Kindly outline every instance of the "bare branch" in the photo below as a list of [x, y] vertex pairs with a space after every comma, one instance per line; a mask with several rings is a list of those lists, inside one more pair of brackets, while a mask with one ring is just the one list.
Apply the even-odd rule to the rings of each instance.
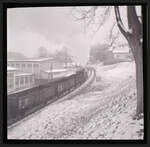
[[113, 36], [109, 45], [111, 47], [115, 42], [119, 35], [119, 30], [116, 35], [114, 37]]
[[98, 23], [98, 28], [97, 26], [95, 30], [93, 30], [93, 36], [95, 34], [106, 21], [108, 19], [110, 11], [111, 11], [111, 7], [110, 6], [106, 6], [105, 8], [105, 12], [104, 10], [103, 15], [99, 16], [100, 19]]
[[136, 6], [128, 6], [127, 9], [128, 23], [129, 29], [131, 29], [134, 36], [138, 37], [136, 38], [138, 39], [142, 38], [142, 24], [139, 19], [136, 12], [135, 7]]
[[120, 15], [119, 7], [118, 6], [114, 6], [116, 19], [118, 27], [119, 27], [119, 29], [123, 35], [124, 35], [126, 39], [128, 39], [128, 35], [131, 33], [128, 31], [127, 30], [124, 26], [122, 21]]
[[110, 30], [109, 39], [111, 39], [112, 38], [113, 30], [116, 24], [116, 22], [114, 22], [111, 29]]
[[[75, 21], [79, 21], [83, 20], [84, 24], [85, 23], [84, 25], [86, 29], [92, 30], [92, 34], [95, 34], [105, 22], [108, 17], [108, 15], [110, 11], [110, 6], [105, 6], [101, 7], [104, 12], [100, 15], [98, 14], [100, 13], [96, 13], [99, 7], [97, 6], [91, 6], [93, 7], [88, 7], [82, 8], [84, 7], [79, 7], [73, 8], [74, 14], [76, 13], [75, 17], [74, 15]], [[94, 27], [92, 26], [93, 24], [94, 26]], [[91, 27], [90, 29], [89, 28], [90, 27]]]

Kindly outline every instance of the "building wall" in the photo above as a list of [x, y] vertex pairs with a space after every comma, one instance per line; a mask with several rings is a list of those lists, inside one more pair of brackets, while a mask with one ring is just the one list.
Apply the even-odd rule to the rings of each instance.
[[13, 91], [15, 88], [15, 71], [7, 71], [7, 91]]
[[25, 88], [28, 88], [33, 86], [35, 82], [34, 77], [34, 75], [30, 74], [32, 75], [28, 74], [22, 74], [18, 75], [17, 76], [16, 71], [7, 71], [7, 91], [10, 92]]
[[38, 62], [27, 62], [23, 61], [25, 62], [21, 61], [19, 62], [13, 61], [8, 61], [8, 66], [14, 67], [18, 69], [19, 71], [26, 72], [30, 73], [35, 74], [36, 77], [39, 77], [40, 73], [40, 63]]
[[53, 62], [53, 69], [61, 69], [65, 67], [65, 64], [63, 63], [57, 62]]
[[51, 66], [52, 66], [52, 62], [48, 61], [43, 61], [45, 62], [41, 62], [40, 65], [40, 70], [44, 71], [49, 70], [50, 70]]
[[29, 88], [33, 86], [34, 84], [34, 76], [32, 75], [19, 75], [14, 78], [16, 79], [15, 82], [16, 89], [14, 90], [17, 90], [25, 88]]
[[64, 68], [64, 63], [56, 62], [51, 60], [48, 60], [44, 61], [21, 61], [17, 62], [19, 61], [8, 61], [8, 66], [14, 67], [23, 72], [26, 72], [34, 74], [37, 79], [41, 77], [41, 71], [45, 71], [53, 69], [59, 69]]
[[25, 62], [22, 61], [18, 62], [12, 61], [8, 61], [8, 66], [14, 67], [20, 70], [20, 71], [29, 72], [33, 72], [33, 68], [35, 64], [39, 64], [40, 63], [34, 62], [27, 62], [23, 61]]
[[126, 59], [130, 58], [130, 54], [128, 53], [115, 53], [114, 56], [114, 58], [122, 59]]

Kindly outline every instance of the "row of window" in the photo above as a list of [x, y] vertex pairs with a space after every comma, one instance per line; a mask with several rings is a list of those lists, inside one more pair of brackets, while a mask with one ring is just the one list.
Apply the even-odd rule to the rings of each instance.
[[6, 79], [8, 80], [8, 89], [13, 89], [14, 87], [14, 80], [15, 79], [11, 78]]
[[14, 74], [15, 73], [8, 72], [7, 74], [8, 78], [13, 78]]
[[34, 77], [32, 76], [23, 76], [19, 77], [15, 77], [15, 82], [13, 76], [12, 78], [8, 77], [7, 81], [8, 80], [7, 84], [8, 82], [8, 90], [10, 90], [16, 88], [26, 87], [30, 86], [34, 84]]
[[16, 88], [22, 87], [23, 86], [32, 85], [34, 82], [34, 80], [32, 76], [23, 76], [19, 77], [16, 77], [15, 82]]
[[15, 64], [11, 63], [11, 65], [9, 62], [8, 66], [19, 68], [32, 68], [32, 66], [35, 68], [39, 68], [39, 64], [23, 64], [25, 63], [21, 64], [17, 64], [19, 63]]

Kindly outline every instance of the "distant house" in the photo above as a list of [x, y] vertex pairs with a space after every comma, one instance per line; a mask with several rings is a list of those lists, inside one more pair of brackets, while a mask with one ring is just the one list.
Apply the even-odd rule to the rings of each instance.
[[127, 46], [122, 46], [124, 47], [119, 46], [121, 47], [116, 48], [112, 51], [114, 55], [114, 58], [117, 59], [123, 59], [127, 60], [128, 59], [132, 59], [132, 54], [129, 47]]
[[54, 70], [49, 70], [41, 72], [41, 77], [44, 79], [50, 79], [64, 77], [74, 74], [76, 71], [75, 69], [52, 69]]

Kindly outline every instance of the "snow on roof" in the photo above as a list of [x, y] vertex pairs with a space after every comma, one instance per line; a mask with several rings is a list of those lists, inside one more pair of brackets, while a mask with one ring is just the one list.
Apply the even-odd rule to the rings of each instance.
[[7, 66], [7, 71], [14, 71], [18, 69], [13, 67]]
[[51, 72], [61, 72], [68, 71], [68, 69], [52, 69], [54, 70], [50, 70], [44, 71], [48, 73]]
[[116, 53], [129, 53], [129, 49], [130, 51], [129, 47], [118, 47], [120, 48], [116, 48], [111, 52]]
[[30, 73], [21, 72], [20, 71], [16, 73], [15, 76], [23, 76], [32, 75], [34, 74]]
[[31, 59], [24, 59], [20, 60], [8, 59], [8, 61], [23, 62], [21, 61], [26, 62], [42, 62], [43, 61], [52, 60], [54, 58], [35, 58]]

